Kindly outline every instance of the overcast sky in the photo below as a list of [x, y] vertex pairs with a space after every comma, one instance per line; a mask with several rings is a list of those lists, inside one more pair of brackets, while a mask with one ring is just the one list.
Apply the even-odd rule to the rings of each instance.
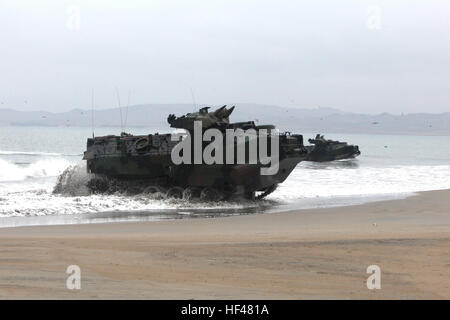
[[129, 91], [132, 103], [192, 103], [191, 87], [197, 104], [257, 103], [306, 108], [331, 107], [353, 112], [374, 113], [446, 112], [450, 110], [450, 1], [345, 1], [279, 1], [250, 0], [158, 1], [92, 1], [42, 1], [0, 0], [0, 108], [31, 110], [65, 111], [75, 108], [89, 108], [91, 104], [91, 89], [95, 89], [95, 108], [118, 106], [115, 87], [119, 90], [122, 105], [126, 104]]

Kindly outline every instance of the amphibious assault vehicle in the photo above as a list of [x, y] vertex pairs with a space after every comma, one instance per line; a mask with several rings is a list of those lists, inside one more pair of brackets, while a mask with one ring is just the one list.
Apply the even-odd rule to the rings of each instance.
[[[303, 135], [277, 132], [272, 125], [258, 126], [252, 121], [231, 123], [229, 117], [235, 106], [228, 109], [224, 106], [210, 113], [207, 106], [196, 112], [177, 117], [171, 113], [167, 119], [170, 127], [185, 130], [185, 134], [180, 134], [174, 139], [174, 134], [151, 134], [137, 136], [123, 133], [119, 136], [114, 135], [90, 138], [87, 142], [87, 150], [84, 154], [88, 172], [95, 175], [89, 185], [93, 192], [103, 192], [108, 189], [107, 185], [113, 181], [116, 186], [126, 183], [134, 183], [144, 187], [144, 192], [156, 194], [163, 197], [169, 197], [215, 201], [237, 196], [253, 199], [261, 199], [276, 189], [277, 185], [286, 179], [299, 162], [307, 159], [308, 152], [303, 143]], [[173, 153], [180, 158], [189, 160], [182, 163], [174, 163]], [[179, 151], [180, 143], [192, 142], [189, 146]], [[206, 153], [213, 157], [214, 163], [201, 156]], [[227, 133], [236, 135], [229, 141]], [[211, 151], [213, 141], [217, 147]], [[261, 174], [265, 168], [267, 173]], [[272, 166], [272, 171], [266, 167]], [[218, 147], [221, 142], [223, 147]], [[266, 155], [262, 151], [266, 150]]]
[[311, 139], [307, 140], [313, 145], [305, 146], [308, 152], [307, 156], [305, 160], [306, 161], [322, 162], [338, 160], [354, 158], [361, 154], [358, 145], [350, 145], [345, 142], [330, 140], [325, 139], [323, 135], [317, 134], [315, 139]]

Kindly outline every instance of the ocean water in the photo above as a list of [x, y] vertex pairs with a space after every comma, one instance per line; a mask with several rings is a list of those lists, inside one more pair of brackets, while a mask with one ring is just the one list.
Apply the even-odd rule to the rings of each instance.
[[[173, 219], [246, 214], [261, 212], [277, 212], [292, 209], [347, 205], [409, 196], [415, 192], [450, 188], [450, 136], [405, 136], [349, 134], [325, 134], [325, 137], [360, 145], [362, 155], [356, 159], [322, 163], [303, 162], [299, 164], [286, 181], [272, 194], [263, 201], [250, 201], [207, 203], [192, 203], [176, 199], [156, 200], [144, 195], [129, 196], [119, 195], [61, 196], [52, 193], [58, 177], [69, 166], [80, 166], [80, 180], [84, 173], [82, 156], [87, 138], [93, 134], [89, 128], [60, 127], [0, 127], [0, 226], [73, 223], [87, 223], [123, 221]], [[135, 128], [127, 130], [134, 134], [171, 131], [155, 128]], [[118, 134], [121, 128], [98, 128], [95, 135]], [[316, 134], [298, 132], [304, 134], [305, 141]]]

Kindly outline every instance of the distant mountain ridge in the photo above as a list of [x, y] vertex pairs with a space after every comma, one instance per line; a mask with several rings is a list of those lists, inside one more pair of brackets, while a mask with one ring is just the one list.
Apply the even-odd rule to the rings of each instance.
[[[310, 109], [292, 108], [268, 105], [248, 104], [237, 104], [234, 113], [230, 116], [233, 122], [254, 120], [261, 124], [274, 124], [281, 130], [289, 130], [299, 132], [392, 134], [439, 135], [450, 135], [450, 113], [432, 114], [423, 113], [396, 115], [385, 113], [374, 115], [350, 113], [331, 108], [320, 108]], [[9, 109], [0, 109], [0, 126], [73, 126], [90, 127], [92, 123], [92, 114], [90, 109], [76, 109], [66, 112], [56, 113], [41, 111], [26, 112]], [[192, 104], [151, 104], [147, 105], [137, 105], [122, 108], [122, 122], [126, 122], [126, 127], [132, 127], [165, 128], [169, 131], [167, 120], [168, 114], [173, 113], [178, 116], [190, 112], [196, 111]], [[121, 122], [120, 108], [94, 110], [94, 127], [121, 127]]]

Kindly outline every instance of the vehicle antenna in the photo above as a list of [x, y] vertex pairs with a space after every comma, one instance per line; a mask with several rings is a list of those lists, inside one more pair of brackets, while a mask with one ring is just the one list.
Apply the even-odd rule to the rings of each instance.
[[190, 90], [194, 106], [195, 109], [197, 109], [197, 105], [195, 99], [194, 93], [192, 87], [190, 87]]
[[125, 130], [126, 130], [128, 115], [128, 111], [130, 104], [131, 89], [130, 91], [129, 89], [128, 94], [128, 98], [126, 110], [125, 117]]
[[91, 101], [91, 122], [92, 130], [92, 134], [93, 140], [95, 136], [94, 131], [94, 88], [92, 88]]
[[115, 87], [117, 96], [118, 103], [120, 114], [121, 129], [123, 132], [123, 121], [122, 110], [120, 101], [120, 97], [119, 92], [117, 87]]

